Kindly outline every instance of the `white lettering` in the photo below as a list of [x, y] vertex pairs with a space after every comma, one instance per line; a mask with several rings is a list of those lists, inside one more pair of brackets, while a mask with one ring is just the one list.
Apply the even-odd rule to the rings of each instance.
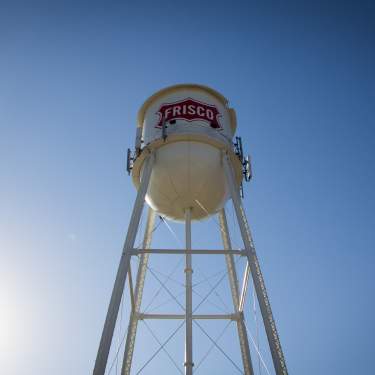
[[214, 121], [214, 114], [212, 110], [211, 109], [207, 109], [206, 111], [206, 115], [208, 119], [212, 121], [213, 119]]
[[173, 109], [173, 117], [181, 115], [181, 107], [179, 106], [174, 106]]
[[200, 106], [197, 107], [197, 112], [198, 116], [202, 116], [203, 118], [204, 114], [204, 107]]
[[169, 108], [166, 108], [164, 113], [165, 119], [169, 118], [170, 113], [171, 111], [171, 107], [167, 107]]
[[196, 114], [195, 107], [194, 105], [188, 105], [188, 114], [193, 115], [195, 115]]

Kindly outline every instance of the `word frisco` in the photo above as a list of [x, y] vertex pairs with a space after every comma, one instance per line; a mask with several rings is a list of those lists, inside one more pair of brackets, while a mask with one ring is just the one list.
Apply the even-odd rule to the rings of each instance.
[[212, 128], [220, 129], [222, 128], [218, 120], [221, 116], [218, 110], [215, 105], [204, 103], [191, 98], [188, 98], [181, 101], [176, 102], [172, 103], [166, 103], [161, 106], [157, 113], [159, 116], [159, 121], [155, 127], [162, 127], [163, 121], [169, 121], [177, 119], [183, 119], [189, 121], [199, 120], [204, 121], [209, 123]]

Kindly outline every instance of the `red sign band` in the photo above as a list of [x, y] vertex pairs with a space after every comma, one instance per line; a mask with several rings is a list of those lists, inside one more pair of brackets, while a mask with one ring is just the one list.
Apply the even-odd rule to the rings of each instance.
[[159, 116], [159, 121], [156, 126], [161, 129], [163, 122], [179, 119], [190, 121], [194, 121], [196, 120], [208, 122], [212, 128], [217, 129], [223, 129], [218, 119], [221, 115], [215, 105], [212, 105], [195, 100], [191, 98], [188, 98], [181, 101], [176, 102], [172, 103], [166, 103], [161, 106], [157, 113]]

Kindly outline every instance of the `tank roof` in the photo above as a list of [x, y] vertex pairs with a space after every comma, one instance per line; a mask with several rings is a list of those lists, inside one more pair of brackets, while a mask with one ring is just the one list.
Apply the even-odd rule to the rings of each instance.
[[227, 99], [221, 94], [217, 91], [207, 86], [198, 84], [187, 83], [185, 84], [178, 84], [166, 87], [158, 91], [147, 99], [139, 110], [137, 120], [137, 127], [143, 128], [144, 119], [145, 113], [150, 104], [159, 97], [171, 91], [178, 89], [197, 89], [203, 90], [208, 92], [220, 101], [227, 107], [229, 103]]

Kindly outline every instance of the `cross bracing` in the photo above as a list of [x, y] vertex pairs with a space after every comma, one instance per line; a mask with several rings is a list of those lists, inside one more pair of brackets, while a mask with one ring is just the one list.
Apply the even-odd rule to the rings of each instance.
[[[276, 375], [288, 375], [285, 362], [259, 263], [240, 197], [234, 185], [234, 180], [230, 165], [224, 153], [223, 162], [244, 247], [233, 249], [230, 239], [225, 210], [221, 210], [216, 221], [221, 234], [223, 247], [219, 249], [194, 249], [191, 245], [191, 228], [189, 210], [186, 211], [185, 247], [181, 249], [151, 248], [151, 236], [155, 230], [155, 212], [149, 209], [142, 245], [134, 248], [135, 238], [137, 233], [154, 157], [152, 153], [145, 163], [142, 182], [138, 192], [123, 251], [100, 344], [93, 374], [104, 375], [106, 370], [113, 371], [113, 364], [107, 368], [108, 357], [126, 281], [129, 294], [127, 300], [130, 305], [130, 311], [127, 329], [119, 343], [115, 356], [116, 361], [122, 356], [121, 375], [142, 373], [154, 363], [154, 359], [163, 353], [175, 370], [188, 375], [201, 371], [202, 367], [213, 350], [222, 355], [233, 366], [232, 371], [250, 375], [255, 374], [252, 358], [255, 354], [259, 364], [257, 373], [261, 374], [262, 369], [269, 375], [269, 369], [262, 355], [260, 348], [258, 334], [253, 335], [245, 319], [247, 295], [251, 279], [260, 309]], [[148, 332], [154, 343], [155, 349], [143, 363], [138, 362], [139, 368], [133, 368], [133, 362], [137, 340], [141, 327]], [[198, 282], [193, 276], [193, 272], [199, 272], [195, 259], [215, 256], [225, 258], [225, 271], [208, 275], [203, 271]], [[156, 269], [150, 263], [150, 256], [176, 257], [180, 258], [171, 273]], [[171, 343], [185, 329], [185, 359], [182, 365], [171, 352]], [[232, 348], [224, 348], [223, 335], [230, 331], [231, 326], [236, 327], [240, 356], [234, 359]], [[166, 322], [174, 322], [178, 324], [167, 337], [160, 338], [156, 329], [151, 325], [156, 322], [160, 328]], [[148, 302], [142, 300], [145, 284], [146, 276], [154, 279], [156, 290]], [[193, 339], [193, 329], [195, 337], [206, 338], [209, 344], [199, 357], [193, 349], [196, 345]], [[213, 321], [226, 323], [220, 332], [209, 332], [204, 324]], [[230, 305], [219, 291], [224, 281], [229, 281]], [[236, 267], [238, 261], [247, 263], [239, 282]], [[182, 267], [185, 278], [183, 282], [176, 277], [175, 272]], [[175, 311], [163, 310], [172, 303], [175, 307]], [[169, 232], [172, 227], [163, 218], [162, 222], [167, 226]], [[136, 258], [139, 263], [135, 266], [131, 258]], [[216, 311], [206, 311], [210, 307]], [[163, 296], [163, 301], [156, 301]]]

